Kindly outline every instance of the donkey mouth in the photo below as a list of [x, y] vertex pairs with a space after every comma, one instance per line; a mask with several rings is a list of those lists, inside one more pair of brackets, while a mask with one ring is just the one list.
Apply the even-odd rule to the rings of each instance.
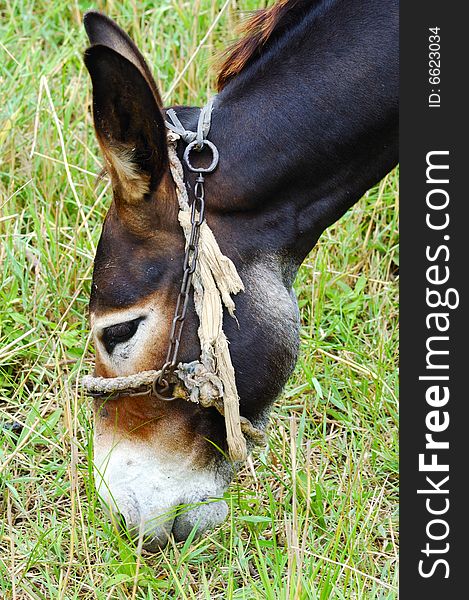
[[168, 457], [164, 453], [158, 454], [149, 444], [129, 439], [118, 439], [104, 435], [95, 437], [94, 456], [96, 487], [102, 505], [116, 525], [140, 546], [151, 552], [166, 545], [171, 536], [177, 541], [182, 541], [191, 536], [199, 536], [219, 525], [227, 516], [228, 508], [222, 497], [229, 484], [231, 470], [211, 463], [198, 469], [190, 452]]
[[170, 540], [172, 535], [175, 542], [181, 542], [187, 540], [192, 534], [195, 539], [211, 530], [224, 521], [228, 513], [228, 506], [224, 500], [207, 500], [195, 504], [178, 506], [173, 510], [156, 518], [145, 521], [141, 518], [138, 524], [129, 519], [129, 515], [119, 513], [117, 517], [117, 524], [120, 530], [132, 539], [138, 544], [140, 538], [142, 538], [142, 548], [148, 552], [154, 553], [166, 546]]

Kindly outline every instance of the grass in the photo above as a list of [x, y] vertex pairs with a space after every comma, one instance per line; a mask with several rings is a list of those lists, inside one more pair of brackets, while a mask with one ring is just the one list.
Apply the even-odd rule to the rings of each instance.
[[[398, 492], [397, 407], [397, 216], [398, 174], [390, 174], [324, 235], [299, 272], [296, 284], [302, 320], [300, 361], [272, 415], [269, 450], [255, 455], [225, 495], [231, 510], [227, 522], [203, 539], [172, 546], [153, 556], [139, 556], [133, 544], [118, 535], [101, 510], [95, 494], [91, 467], [92, 441], [90, 405], [75, 384], [78, 375], [92, 365], [86, 316], [93, 257], [110, 194], [105, 181], [95, 190], [95, 176], [101, 166], [89, 113], [90, 85], [80, 56], [87, 43], [80, 23], [82, 12], [93, 5], [87, 2], [54, 3], [43, 0], [0, 0], [0, 421], [21, 423], [22, 432], [0, 429], [0, 598], [42, 599], [215, 598], [252, 599], [393, 599], [397, 597]], [[262, 6], [258, 0], [230, 1], [193, 61], [189, 61], [225, 3], [221, 0], [112, 1], [97, 3], [129, 31], [154, 65], [160, 89], [171, 92], [170, 102], [202, 104], [213, 86], [210, 56], [232, 39], [238, 10]]]

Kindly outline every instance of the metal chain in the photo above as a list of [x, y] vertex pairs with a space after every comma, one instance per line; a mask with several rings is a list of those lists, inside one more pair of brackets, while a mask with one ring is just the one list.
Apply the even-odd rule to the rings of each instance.
[[[174, 110], [168, 110], [167, 115], [172, 119], [172, 125], [166, 121], [166, 126], [171, 130], [176, 132], [187, 144], [183, 155], [183, 159], [188, 169], [197, 174], [194, 192], [194, 198], [191, 208], [191, 232], [186, 247], [183, 266], [183, 277], [170, 332], [168, 349], [165, 362], [159, 376], [155, 378], [152, 387], [154, 395], [163, 400], [170, 401], [176, 399], [169, 394], [172, 376], [177, 366], [178, 353], [189, 301], [192, 278], [197, 266], [199, 251], [200, 228], [205, 220], [205, 202], [204, 175], [213, 172], [217, 167], [219, 160], [218, 148], [206, 138], [210, 129], [210, 119], [213, 106], [213, 98], [200, 112], [198, 123], [197, 134], [184, 129]], [[211, 153], [211, 163], [207, 166], [193, 166], [190, 159], [191, 152], [200, 153], [205, 148]]]
[[191, 234], [186, 247], [183, 266], [183, 276], [180, 290], [177, 300], [169, 338], [169, 344], [166, 359], [160, 374], [153, 383], [153, 393], [160, 399], [170, 401], [176, 399], [171, 396], [167, 396], [174, 371], [176, 369], [180, 343], [190, 297], [190, 290], [192, 282], [192, 278], [197, 266], [199, 251], [200, 228], [205, 219], [205, 202], [204, 175], [199, 171], [194, 190], [194, 200], [191, 207]]

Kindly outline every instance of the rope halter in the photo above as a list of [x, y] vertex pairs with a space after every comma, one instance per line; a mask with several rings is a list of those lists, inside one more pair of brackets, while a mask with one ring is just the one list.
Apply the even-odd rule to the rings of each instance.
[[[214, 236], [204, 217], [204, 175], [213, 171], [218, 163], [218, 151], [215, 145], [207, 139], [210, 128], [214, 99], [212, 98], [200, 111], [196, 132], [186, 130], [173, 109], [167, 110], [168, 148], [170, 169], [175, 184], [179, 206], [178, 218], [186, 240], [183, 281], [174, 316], [166, 362], [160, 371], [145, 371], [126, 377], [105, 378], [90, 376], [83, 377], [82, 385], [89, 395], [108, 398], [126, 395], [154, 395], [161, 399], [168, 400], [179, 398], [198, 403], [203, 407], [215, 407], [225, 419], [229, 456], [234, 461], [244, 461], [247, 456], [246, 435], [256, 445], [265, 445], [265, 433], [240, 414], [235, 375], [227, 339], [223, 329], [223, 305], [234, 318], [235, 304], [232, 296], [244, 290], [244, 286], [232, 261], [222, 253]], [[200, 360], [191, 363], [177, 364], [177, 356], [188, 299], [188, 293], [192, 284], [195, 309], [199, 319], [198, 333], [201, 349]], [[189, 203], [182, 164], [177, 155], [177, 144], [180, 139], [187, 144], [183, 159], [189, 169], [197, 174], [193, 203]], [[194, 167], [191, 161], [191, 152], [200, 152], [206, 146], [211, 151], [212, 159], [209, 167]], [[171, 398], [164, 396], [171, 384], [175, 386]]]

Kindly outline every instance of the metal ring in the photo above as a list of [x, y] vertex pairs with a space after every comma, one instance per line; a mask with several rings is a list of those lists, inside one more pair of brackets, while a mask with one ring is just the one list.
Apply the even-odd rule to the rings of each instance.
[[177, 398], [170, 396], [163, 395], [168, 391], [170, 386], [169, 382], [165, 379], [160, 380], [160, 378], [156, 378], [152, 385], [152, 391], [155, 396], [159, 399], [167, 402], [175, 400]]
[[[197, 140], [194, 141], [188, 144], [184, 152], [183, 158], [189, 170], [193, 172], [200, 173], [209, 173], [215, 170], [218, 164], [219, 160], [219, 153], [217, 147], [211, 142], [207, 140], [203, 140], [201, 145], [198, 144]], [[205, 167], [195, 168], [191, 163], [189, 158], [190, 154], [193, 150], [199, 152], [206, 146], [209, 148], [212, 154], [212, 160], [209, 166]]]

